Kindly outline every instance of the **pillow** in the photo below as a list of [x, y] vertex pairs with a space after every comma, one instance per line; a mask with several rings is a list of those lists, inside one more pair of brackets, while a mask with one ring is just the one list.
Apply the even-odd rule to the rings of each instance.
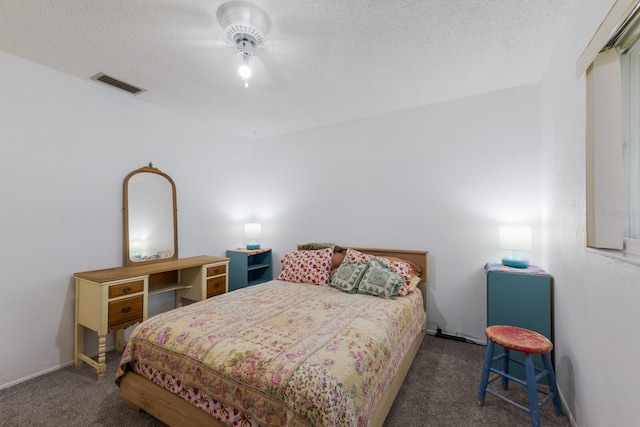
[[313, 243], [298, 244], [297, 249], [300, 250], [314, 250], [330, 248], [334, 248], [334, 253], [332, 261], [331, 269], [334, 269], [338, 267], [344, 258], [345, 253], [343, 248], [333, 243], [329, 243], [311, 242]]
[[282, 271], [277, 279], [285, 281], [301, 283], [307, 283], [319, 285], [329, 285], [329, 274], [333, 252], [333, 248], [325, 248], [327, 249], [296, 251], [287, 253], [281, 261], [282, 265]]
[[339, 246], [333, 243], [312, 242], [312, 243], [299, 244], [297, 249], [300, 250], [316, 250], [320, 249], [333, 248], [335, 253], [336, 252], [341, 252], [345, 251]]
[[416, 288], [422, 279], [422, 278], [417, 276], [413, 276], [410, 282], [409, 289], [408, 293], [413, 293], [413, 292]]
[[347, 248], [345, 259], [349, 259], [353, 261], [368, 262], [373, 258], [378, 259], [395, 273], [400, 275], [405, 279], [398, 292], [398, 296], [405, 296], [413, 292], [417, 283], [412, 288], [411, 284], [411, 280], [413, 276], [411, 264], [408, 262], [399, 258], [393, 257], [377, 257], [363, 253], [351, 248]]
[[332, 261], [331, 268], [332, 270], [338, 268], [341, 264], [343, 261], [345, 257], [345, 253], [343, 252], [335, 252], [335, 248], [334, 253], [332, 257]]
[[368, 254], [365, 254], [356, 250], [351, 248], [347, 248], [345, 256], [345, 259], [349, 259], [352, 261], [356, 261], [368, 263], [370, 260], [372, 256]]
[[411, 280], [413, 276], [411, 265], [403, 260], [396, 258], [394, 258], [400, 261], [391, 261], [391, 259], [387, 258], [380, 257], [383, 263], [393, 271], [403, 277], [404, 281], [401, 286], [399, 290], [399, 296], [405, 296], [412, 292], [411, 285]]
[[330, 286], [334, 287], [348, 293], [356, 293], [358, 289], [358, 285], [368, 268], [368, 263], [365, 263], [357, 261], [352, 261], [347, 259], [342, 262], [339, 268], [337, 268], [331, 279]]
[[392, 262], [401, 262], [409, 264], [411, 268], [411, 275], [414, 276], [422, 277], [422, 271], [420, 267], [418, 265], [411, 261], [395, 257], [388, 256], [387, 259]]
[[406, 280], [404, 277], [392, 271], [379, 259], [372, 256], [368, 267], [358, 287], [358, 293], [372, 295], [395, 300], [398, 296], [399, 288]]

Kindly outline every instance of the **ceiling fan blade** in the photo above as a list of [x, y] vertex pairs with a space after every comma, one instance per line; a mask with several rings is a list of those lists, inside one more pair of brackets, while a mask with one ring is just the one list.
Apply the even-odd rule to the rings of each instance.
[[273, 86], [278, 84], [278, 78], [275, 76], [273, 71], [265, 64], [263, 56], [255, 56], [251, 61], [252, 75], [250, 79], [251, 84], [257, 86]]
[[228, 49], [232, 53], [236, 50], [235, 46], [230, 44], [223, 40], [210, 38], [202, 38], [200, 39], [193, 39], [188, 42], [191, 46], [200, 48], [221, 50]]

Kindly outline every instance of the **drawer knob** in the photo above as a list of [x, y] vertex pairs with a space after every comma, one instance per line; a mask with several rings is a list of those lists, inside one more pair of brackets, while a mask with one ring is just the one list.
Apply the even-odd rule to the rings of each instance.
[[123, 308], [122, 309], [122, 313], [127, 313], [131, 311], [132, 310], [131, 306], [127, 306]]
[[218, 274], [220, 270], [217, 268], [215, 270], [214, 268], [214, 273], [217, 274]]
[[132, 289], [131, 287], [127, 286], [124, 289], [123, 287], [123, 292], [127, 293], [131, 291]]

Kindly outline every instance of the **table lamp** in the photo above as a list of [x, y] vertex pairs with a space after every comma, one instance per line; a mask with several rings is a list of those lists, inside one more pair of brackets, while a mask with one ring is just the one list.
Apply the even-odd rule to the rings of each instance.
[[517, 268], [527, 268], [529, 264], [529, 260], [523, 257], [518, 251], [531, 250], [532, 241], [531, 226], [525, 225], [505, 225], [500, 227], [500, 248], [513, 251], [509, 255], [502, 258], [502, 264], [506, 266]]
[[260, 248], [260, 244], [257, 243], [255, 239], [259, 239], [261, 236], [261, 223], [248, 223], [244, 225], [244, 231], [245, 239], [250, 241], [246, 245], [246, 249], [251, 250], [256, 250]]

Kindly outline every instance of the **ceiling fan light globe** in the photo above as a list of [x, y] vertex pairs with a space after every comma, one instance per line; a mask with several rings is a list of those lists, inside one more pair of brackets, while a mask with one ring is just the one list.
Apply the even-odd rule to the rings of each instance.
[[246, 64], [241, 64], [238, 70], [239, 74], [243, 79], [247, 79], [251, 76], [252, 72], [250, 67]]

